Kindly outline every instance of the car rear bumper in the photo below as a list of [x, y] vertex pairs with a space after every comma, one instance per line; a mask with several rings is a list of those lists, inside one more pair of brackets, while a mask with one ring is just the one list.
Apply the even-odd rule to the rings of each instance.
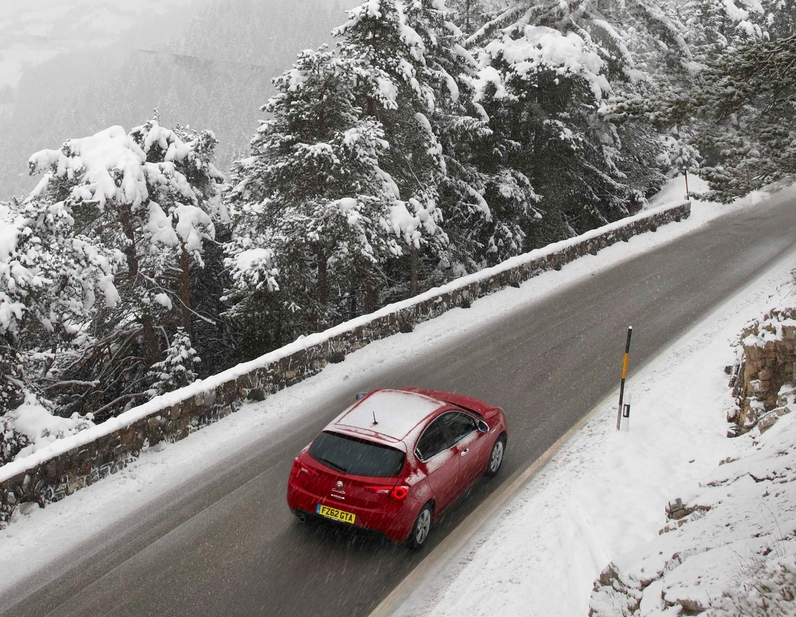
[[[410, 513], [411, 509], [410, 501], [405, 502], [392, 509], [374, 509], [357, 507], [335, 500], [321, 498], [306, 491], [299, 487], [289, 484], [287, 494], [288, 505], [292, 512], [331, 522], [337, 522], [337, 524], [348, 528], [373, 530], [381, 533], [393, 542], [404, 542], [408, 537], [415, 519]], [[336, 521], [322, 517], [316, 514], [316, 509], [319, 504], [345, 511], [356, 515], [355, 523], [351, 524]]]

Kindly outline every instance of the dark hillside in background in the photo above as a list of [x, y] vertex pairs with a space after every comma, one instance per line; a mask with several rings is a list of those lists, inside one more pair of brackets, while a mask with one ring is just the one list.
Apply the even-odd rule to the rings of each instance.
[[331, 41], [330, 30], [346, 21], [345, 9], [357, 5], [357, 0], [208, 0], [193, 18], [175, 13], [167, 26], [161, 25], [156, 36], [120, 41], [120, 46], [97, 53], [77, 52], [62, 55], [27, 72], [15, 92], [3, 90], [0, 112], [0, 199], [27, 194], [38, 181], [27, 175], [27, 159], [34, 152], [44, 148], [56, 148], [68, 138], [83, 137], [117, 124], [129, 129], [148, 120], [156, 107], [165, 125], [186, 124], [197, 129], [212, 129], [219, 139], [217, 165], [225, 172], [234, 157], [244, 153], [262, 115], [259, 109], [273, 92], [269, 81], [291, 66], [298, 52]]

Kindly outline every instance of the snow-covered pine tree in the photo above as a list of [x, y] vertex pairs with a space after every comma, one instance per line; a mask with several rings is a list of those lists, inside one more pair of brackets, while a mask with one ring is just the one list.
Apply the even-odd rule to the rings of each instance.
[[0, 411], [14, 407], [22, 402], [26, 391], [35, 390], [39, 392], [43, 403], [65, 389], [81, 392], [92, 385], [78, 381], [63, 386], [58, 374], [58, 367], [72, 358], [75, 348], [80, 345], [90, 330], [89, 322], [99, 311], [116, 306], [120, 300], [112, 279], [121, 261], [121, 253], [105, 247], [98, 241], [76, 232], [72, 215], [63, 202], [51, 203], [32, 200], [22, 202], [15, 200], [0, 206], [0, 338], [2, 342], [2, 379]]
[[193, 347], [189, 336], [180, 326], [172, 336], [163, 360], [154, 364], [150, 369], [151, 378], [153, 383], [148, 393], [152, 398], [188, 385], [196, 380], [197, 374], [195, 369], [200, 361], [196, 351]]
[[415, 29], [420, 34], [425, 46], [425, 58], [429, 84], [434, 92], [436, 104], [429, 118], [432, 129], [441, 146], [445, 172], [440, 183], [440, 208], [443, 214], [443, 227], [449, 239], [449, 260], [471, 271], [502, 261], [525, 250], [523, 227], [530, 227], [541, 215], [533, 206], [538, 200], [529, 180], [521, 173], [506, 166], [495, 156], [496, 138], [484, 108], [475, 99], [479, 63], [462, 45], [465, 36], [450, 20], [452, 13], [442, 1], [425, 4], [425, 11], [415, 11], [419, 22]]
[[719, 59], [700, 75], [695, 87], [674, 103], [682, 110], [690, 110], [691, 116], [699, 119], [694, 140], [707, 158], [702, 173], [712, 191], [710, 197], [723, 201], [729, 201], [796, 172], [796, 132], [793, 127], [796, 116], [796, 75], [793, 68], [796, 63], [796, 34], [787, 38], [739, 46], [721, 55]]
[[[335, 32], [342, 38], [339, 48], [342, 56], [358, 59], [363, 66], [378, 68], [389, 77], [389, 86], [379, 90], [390, 92], [394, 105], [379, 105], [369, 87], [359, 89], [358, 99], [365, 114], [381, 121], [390, 147], [383, 166], [395, 181], [399, 196], [410, 206], [409, 214], [436, 225], [418, 232], [416, 223], [411, 235], [404, 236], [404, 257], [390, 264], [385, 301], [415, 294], [421, 286], [431, 286], [452, 275], [440, 272], [440, 265], [463, 265], [465, 270], [473, 270], [521, 251], [523, 234], [518, 219], [528, 215], [533, 198], [532, 192], [521, 192], [521, 200], [507, 200], [516, 210], [499, 203], [496, 218], [485, 196], [491, 192], [500, 201], [507, 193], [504, 170], [480, 170], [477, 158], [492, 135], [483, 108], [473, 102], [473, 79], [478, 69], [474, 58], [462, 45], [463, 38], [443, 0], [415, 0], [411, 2], [380, 1], [366, 3], [349, 13], [350, 20]], [[451, 271], [461, 274], [461, 266]]]
[[397, 190], [390, 176], [379, 166], [387, 147], [382, 126], [374, 118], [363, 118], [353, 93], [364, 81], [372, 90], [379, 105], [392, 105], [390, 94], [380, 94], [379, 85], [389, 83], [387, 76], [353, 58], [341, 57], [323, 46], [319, 51], [301, 51], [292, 69], [273, 81], [278, 93], [262, 108], [273, 116], [262, 123], [252, 143], [252, 155], [235, 163], [229, 197], [234, 210], [234, 236], [228, 251], [234, 284], [228, 296], [234, 307], [231, 313], [243, 331], [242, 340], [246, 357], [265, 351], [305, 333], [339, 321], [347, 312], [347, 304], [360, 296], [360, 305], [369, 303], [358, 287], [363, 273], [402, 253], [397, 236], [404, 228], [407, 208], [397, 200]]
[[[665, 135], [665, 151], [661, 159], [690, 168], [698, 160], [718, 199], [731, 199], [782, 174], [775, 170], [788, 162], [777, 159], [788, 141], [782, 132], [786, 96], [768, 109], [772, 85], [755, 80], [734, 86], [731, 65], [755, 45], [786, 38], [792, 34], [796, 25], [794, 2], [777, 0], [689, 0], [685, 2], [660, 0], [656, 3], [635, 3], [645, 9], [621, 14], [627, 31], [634, 18], [639, 23], [625, 40], [638, 66], [649, 79], [640, 87], [623, 91], [612, 104], [611, 115], [643, 119], [622, 126], [653, 126]], [[771, 141], [773, 158], [766, 155], [766, 141]], [[733, 98], [738, 105], [735, 110], [730, 110]]]
[[[223, 243], [229, 241], [231, 221], [227, 207], [222, 198], [223, 176], [215, 166], [215, 151], [218, 141], [211, 130], [195, 130], [187, 126], [176, 125], [172, 135], [190, 151], [185, 157], [172, 159], [178, 172], [184, 175], [196, 197], [196, 206], [210, 217], [214, 231], [214, 238], [203, 238], [201, 250], [192, 255], [183, 241], [180, 251], [176, 286], [183, 329], [188, 333], [202, 361], [199, 375], [206, 376], [227, 368], [234, 360], [235, 338], [223, 314], [226, 308], [221, 299], [229, 283], [228, 273], [224, 265]], [[162, 146], [148, 148], [147, 155], [150, 162], [168, 161], [170, 144], [165, 150]], [[153, 127], [152, 122], [159, 123], [156, 115], [156, 119], [130, 132], [138, 140], [145, 140], [144, 131], [153, 142], [152, 131], [165, 129]]]
[[[440, 113], [445, 100], [455, 96], [456, 84], [435, 56], [440, 42], [433, 22], [442, 18], [445, 9], [443, 0], [414, 0], [407, 2], [392, 0], [372, 0], [350, 11], [348, 21], [333, 33], [342, 40], [338, 43], [339, 55], [361, 67], [362, 77], [356, 90], [356, 101], [365, 117], [382, 125], [388, 148], [380, 159], [380, 166], [390, 179], [399, 208], [393, 217], [393, 223], [399, 232], [404, 259], [388, 275], [400, 287], [408, 282], [408, 289], [398, 295], [408, 295], [417, 289], [420, 265], [423, 255], [435, 262], [446, 255], [448, 239], [440, 224], [443, 218], [440, 202], [440, 187], [446, 176], [445, 158], [439, 136], [435, 131], [435, 113]], [[372, 284], [372, 274], [365, 273], [365, 286]], [[372, 310], [376, 302], [366, 302], [365, 310]]]
[[793, 123], [796, 106], [796, 81], [792, 68], [796, 60], [796, 35], [782, 39], [738, 45], [724, 51], [696, 76], [690, 85], [662, 89], [654, 96], [621, 100], [615, 103], [613, 111], [631, 116], [642, 116], [657, 127], [685, 126], [704, 158], [701, 174], [708, 181], [711, 191], [706, 197], [722, 201], [729, 201], [795, 172]]
[[[575, 234], [624, 216], [642, 201], [618, 166], [620, 142], [614, 127], [600, 118], [599, 112], [605, 96], [611, 92], [604, 52], [585, 37], [572, 29], [559, 29], [544, 25], [520, 23], [508, 30], [504, 36], [489, 43], [482, 51], [482, 67], [478, 81], [479, 97], [491, 120], [490, 125], [499, 137], [498, 146], [508, 167], [523, 174], [542, 197], [539, 208], [545, 212], [541, 225], [526, 227], [531, 247]], [[567, 21], [564, 14], [558, 21], [550, 19], [552, 11], [544, 15], [552, 25]]]
[[66, 365], [58, 367], [60, 379], [95, 385], [86, 392], [77, 393], [58, 401], [64, 413], [91, 409], [99, 420], [146, 396], [148, 369], [162, 358], [168, 328], [186, 324], [186, 315], [195, 315], [190, 306], [189, 277], [184, 276], [192, 261], [201, 264], [204, 243], [214, 237], [214, 224], [208, 211], [215, 212], [207, 196], [213, 193], [212, 185], [222, 178], [202, 155], [202, 139], [184, 142], [175, 132], [160, 126], [156, 118], [128, 134], [120, 127], [112, 127], [88, 138], [67, 140], [60, 150], [45, 150], [34, 154], [30, 161], [31, 173], [44, 172], [44, 177], [26, 201], [40, 209], [61, 208], [73, 219], [76, 232], [121, 254], [121, 264], [113, 280], [118, 291], [115, 305], [98, 312], [91, 321], [91, 337], [85, 337], [78, 357]]
[[[150, 242], [167, 259], [173, 259], [172, 251], [177, 251], [176, 260], [168, 264], [162, 263], [154, 264], [153, 276], [161, 287], [160, 292], [169, 296], [169, 303], [176, 305], [181, 316], [181, 325], [190, 337], [195, 314], [192, 307], [191, 278], [190, 268], [192, 261], [203, 267], [202, 253], [205, 241], [214, 239], [215, 222], [228, 223], [228, 217], [222, 201], [219, 184], [223, 182], [223, 177], [211, 162], [216, 140], [212, 132], [207, 131], [200, 133], [180, 127], [173, 131], [160, 126], [157, 114], [155, 118], [130, 132], [130, 137], [146, 156], [148, 195], [149, 220], [143, 227], [145, 234], [151, 234]], [[124, 230], [129, 242], [135, 239]], [[172, 285], [164, 284], [174, 278]]]

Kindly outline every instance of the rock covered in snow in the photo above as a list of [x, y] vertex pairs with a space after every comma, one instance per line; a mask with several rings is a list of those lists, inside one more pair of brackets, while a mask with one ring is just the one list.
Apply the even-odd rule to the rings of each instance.
[[593, 617], [628, 615], [643, 617], [696, 614], [715, 616], [783, 616], [796, 614], [796, 414], [787, 414], [763, 435], [757, 429], [740, 438], [738, 455], [724, 460], [688, 494], [673, 500], [667, 509], [668, 522], [654, 541], [614, 561], [602, 573], [594, 585], [589, 614]]
[[787, 411], [787, 404], [794, 402], [793, 391], [796, 380], [796, 308], [785, 306], [772, 309], [747, 325], [742, 334], [740, 342], [742, 353], [733, 390], [738, 402], [738, 409], [732, 411], [730, 420], [734, 421], [737, 433], [749, 431], [762, 421], [761, 430], [765, 430]]

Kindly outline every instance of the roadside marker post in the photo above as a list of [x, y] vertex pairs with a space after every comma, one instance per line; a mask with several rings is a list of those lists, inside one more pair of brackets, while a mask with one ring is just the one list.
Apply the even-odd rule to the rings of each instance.
[[621, 426], [623, 431], [629, 431], [630, 416], [631, 402], [631, 394], [629, 391], [626, 396], [626, 400], [622, 406], [622, 411], [621, 415], [622, 421]]
[[685, 195], [686, 199], [690, 199], [690, 195], [688, 179], [688, 169], [684, 167], [685, 189]]
[[[623, 412], [624, 394], [625, 384], [628, 365], [630, 345], [633, 328], [631, 325], [628, 329], [625, 352], [623, 360], [620, 388], [619, 401], [617, 415], [617, 422], [616, 429], [620, 431]], [[629, 423], [629, 404], [628, 406], [628, 425]]]

